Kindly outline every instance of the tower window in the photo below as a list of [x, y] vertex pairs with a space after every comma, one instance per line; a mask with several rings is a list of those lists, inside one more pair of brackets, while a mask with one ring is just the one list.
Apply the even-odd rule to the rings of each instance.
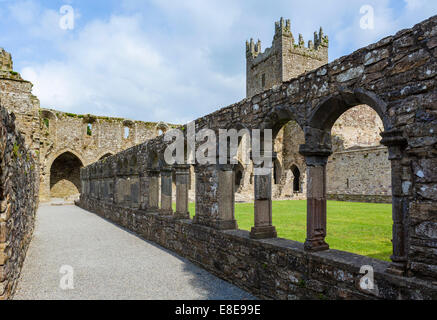
[[266, 83], [266, 79], [265, 74], [262, 74], [262, 88], [265, 88]]
[[89, 123], [87, 125], [87, 134], [88, 136], [92, 136], [92, 125], [93, 124]]
[[130, 134], [130, 128], [128, 127], [124, 127], [124, 138], [127, 139], [129, 138]]

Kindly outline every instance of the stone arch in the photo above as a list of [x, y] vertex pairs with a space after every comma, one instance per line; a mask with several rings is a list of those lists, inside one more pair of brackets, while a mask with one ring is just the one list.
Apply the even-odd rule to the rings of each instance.
[[83, 166], [82, 160], [76, 155], [70, 151], [66, 151], [57, 156], [50, 165], [50, 197], [63, 198], [79, 195], [81, 191], [80, 174], [80, 170]]
[[152, 169], [160, 169], [161, 165], [161, 163], [159, 155], [155, 150], [151, 150], [149, 154], [148, 155], [147, 164], [147, 168]]
[[325, 131], [330, 130], [336, 121], [343, 113], [356, 106], [361, 105], [367, 105], [376, 111], [383, 123], [385, 131], [392, 129], [391, 121], [386, 113], [387, 111], [387, 104], [376, 96], [373, 92], [366, 91], [362, 89], [356, 89], [352, 91], [343, 90], [323, 100], [312, 112], [307, 123], [309, 127]]
[[48, 166], [49, 170], [55, 160], [61, 155], [64, 153], [70, 153], [77, 157], [81, 162], [83, 165], [87, 165], [82, 156], [77, 152], [76, 151], [69, 148], [65, 148], [56, 152], [54, 156], [52, 156], [48, 162]]
[[308, 184], [307, 237], [305, 248], [311, 251], [319, 251], [329, 249], [329, 245], [325, 242], [326, 232], [326, 166], [328, 158], [332, 153], [331, 134], [332, 128], [339, 117], [351, 108], [361, 105], [366, 105], [373, 109], [381, 118], [385, 132], [381, 133], [382, 139], [381, 143], [389, 147], [389, 158], [392, 162], [391, 174], [393, 183], [392, 188], [393, 200], [392, 204], [394, 225], [393, 230], [393, 252], [391, 269], [398, 273], [404, 272], [406, 268], [407, 256], [408, 222], [409, 218], [409, 198], [396, 190], [401, 189], [402, 171], [400, 164], [404, 156], [406, 141], [401, 131], [393, 129], [390, 119], [387, 114], [387, 104], [373, 93], [360, 89], [353, 90], [342, 90], [321, 102], [312, 112], [305, 128], [305, 145], [301, 146], [300, 151], [306, 158], [306, 163], [308, 167], [307, 186]]
[[157, 136], [159, 136], [166, 133], [169, 129], [170, 128], [167, 124], [163, 122], [159, 122], [155, 127], [155, 131]]
[[295, 121], [299, 126], [303, 130], [304, 119], [300, 117], [298, 111], [294, 106], [288, 105], [280, 105], [273, 108], [265, 117], [263, 121], [260, 126], [260, 130], [271, 129], [272, 131], [272, 137], [274, 140], [280, 131], [287, 123], [291, 121]]
[[98, 160], [97, 161], [103, 160], [110, 157], [114, 155], [114, 153], [110, 152], [104, 152], [106, 153], [102, 154], [98, 157], [97, 158]]

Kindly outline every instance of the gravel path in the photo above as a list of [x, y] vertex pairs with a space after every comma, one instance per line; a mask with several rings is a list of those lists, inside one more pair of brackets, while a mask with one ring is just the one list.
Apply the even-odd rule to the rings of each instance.
[[[159, 300], [170, 299], [174, 300], [187, 299], [191, 300], [204, 299], [255, 299], [252, 295], [222, 280], [199, 268], [188, 261], [152, 243], [145, 241], [130, 233], [93, 214], [74, 206], [56, 206], [42, 205], [38, 211], [35, 234], [29, 249], [14, 299], [79, 299], [83, 300], [94, 299], [103, 300], [110, 299], [147, 300], [154, 299]], [[74, 290], [61, 290], [60, 285], [61, 279], [65, 274], [60, 274], [60, 268], [65, 265], [73, 267]]]

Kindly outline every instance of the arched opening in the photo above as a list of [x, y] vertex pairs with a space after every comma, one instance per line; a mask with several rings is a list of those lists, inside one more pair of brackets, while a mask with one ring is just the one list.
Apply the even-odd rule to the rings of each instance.
[[128, 127], [124, 127], [124, 139], [128, 139], [130, 135], [130, 128]]
[[80, 170], [83, 166], [83, 164], [77, 156], [70, 152], [65, 152], [56, 158], [52, 164], [50, 170], [50, 194], [52, 198], [63, 198], [76, 197], [80, 194], [81, 190], [80, 174]]
[[291, 169], [293, 176], [293, 183], [292, 181], [293, 188], [293, 192], [296, 193], [300, 193], [301, 191], [301, 180], [300, 182], [301, 176], [300, 171], [298, 167], [294, 165], [293, 165]]
[[274, 161], [273, 174], [274, 184], [276, 185], [280, 184], [282, 175], [282, 171], [281, 164], [278, 159], [275, 159]]
[[[388, 158], [388, 149], [380, 144], [381, 138], [380, 133], [384, 131], [384, 125], [376, 111], [367, 105], [358, 105], [344, 112], [335, 122], [331, 130], [333, 154], [328, 158], [328, 163], [326, 167], [326, 189], [328, 202], [327, 209], [327, 222], [332, 233], [327, 235], [327, 241], [332, 249], [338, 249], [372, 257], [382, 260], [390, 260], [392, 248], [392, 229], [393, 225], [391, 199], [391, 164]], [[361, 230], [361, 224], [363, 220], [370, 221], [365, 231]]]
[[305, 241], [306, 221], [306, 204], [304, 194], [298, 197], [295, 195], [297, 187], [300, 191], [304, 187], [300, 184], [303, 174], [299, 173], [299, 177], [295, 178], [296, 175], [295, 168], [306, 168], [304, 158], [299, 152], [299, 147], [305, 140], [304, 132], [299, 124], [295, 120], [291, 120], [294, 115], [290, 114], [288, 120], [282, 121], [273, 126], [274, 140], [273, 148], [277, 159], [273, 162], [272, 187], [272, 224], [276, 229], [278, 237], [289, 239], [303, 243]]
[[48, 110], [42, 110], [40, 113], [41, 125], [41, 129], [44, 130], [45, 130], [51, 133], [53, 132], [53, 125], [56, 120], [56, 117], [53, 112], [52, 112]]
[[[274, 181], [272, 189], [273, 196], [273, 200], [305, 200], [305, 186], [302, 182], [306, 176], [305, 172], [306, 168], [304, 157], [299, 152], [299, 146], [305, 142], [305, 136], [303, 131], [299, 124], [296, 121], [292, 120], [291, 121], [279, 123], [276, 127], [278, 131], [274, 140], [274, 152], [276, 153], [277, 159], [274, 164], [274, 171], [273, 175]], [[297, 198], [293, 171], [294, 167], [301, 168], [299, 182], [299, 190], [302, 191], [300, 195]], [[297, 202], [291, 205], [296, 206]], [[277, 205], [275, 202], [273, 206]], [[292, 209], [289, 211], [296, 211]]]
[[[306, 250], [317, 251], [333, 248], [387, 261], [391, 258], [394, 263], [405, 265], [408, 216], [408, 197], [399, 193], [393, 196], [393, 204], [376, 203], [383, 195], [391, 199], [392, 189], [391, 181], [401, 181], [407, 172], [402, 169], [401, 161], [403, 156], [405, 141], [400, 131], [392, 130], [389, 120], [386, 116], [386, 104], [371, 93], [357, 90], [353, 92], [343, 92], [328, 99], [314, 109], [308, 123], [306, 144], [301, 146], [301, 153], [306, 156], [309, 166], [307, 179], [311, 182], [308, 186], [307, 236], [305, 246]], [[397, 153], [396, 157], [391, 157], [388, 161], [388, 150], [379, 144], [380, 136], [389, 137], [383, 141], [390, 149], [390, 154]], [[325, 232], [329, 223], [329, 233]], [[330, 199], [338, 201], [326, 202]]]
[[155, 129], [157, 137], [158, 136], [160, 136], [164, 134], [169, 130], [169, 126], [163, 122], [159, 122], [156, 126]]

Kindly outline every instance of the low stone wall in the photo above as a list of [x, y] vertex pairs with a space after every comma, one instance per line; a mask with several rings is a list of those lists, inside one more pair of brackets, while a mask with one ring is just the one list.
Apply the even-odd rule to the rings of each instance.
[[331, 201], [342, 201], [351, 202], [372, 203], [380, 203], [391, 204], [392, 202], [392, 197], [388, 195], [365, 195], [345, 194], [327, 194], [327, 199]]
[[[165, 216], [115, 205], [110, 203], [81, 196], [78, 205], [135, 233], [144, 239], [152, 241], [186, 258], [217, 276], [234, 284], [264, 299], [437, 299], [437, 287], [430, 282], [412, 278], [399, 277], [385, 272], [389, 263], [345, 252], [333, 250], [317, 253], [306, 252], [301, 243], [283, 239], [251, 240], [248, 232], [240, 230], [221, 231], [208, 227], [195, 224], [190, 220], [178, 220], [171, 216]], [[361, 290], [359, 283], [363, 276], [360, 272], [361, 266], [373, 266], [376, 289], [369, 291]]]
[[31, 154], [25, 145], [25, 140], [15, 127], [15, 116], [7, 112], [4, 108], [0, 107], [0, 154], [1, 158], [0, 175], [0, 300], [11, 298], [14, 292], [32, 235], [34, 228], [34, 221], [38, 203], [39, 181], [38, 163], [34, 159], [35, 155]]

